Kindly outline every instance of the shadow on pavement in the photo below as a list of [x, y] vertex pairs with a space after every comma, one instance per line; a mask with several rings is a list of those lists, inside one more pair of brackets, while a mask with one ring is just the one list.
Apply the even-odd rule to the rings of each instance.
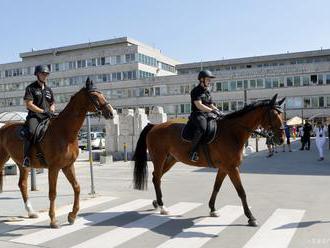
[[[241, 173], [270, 174], [299, 175], [305, 175], [326, 176], [330, 175], [330, 152], [328, 148], [328, 139], [324, 146], [324, 150], [325, 160], [321, 161], [316, 161], [319, 157], [318, 151], [317, 151], [314, 138], [311, 141], [311, 150], [299, 150], [301, 145], [300, 141], [295, 141], [291, 143], [292, 148], [292, 152], [288, 152], [287, 146], [284, 153], [282, 147], [277, 147], [277, 151], [271, 158], [267, 158], [268, 151], [263, 151], [256, 153], [254, 153], [244, 158], [240, 168]], [[213, 172], [217, 169], [210, 168], [205, 168], [194, 171], [197, 172]]]

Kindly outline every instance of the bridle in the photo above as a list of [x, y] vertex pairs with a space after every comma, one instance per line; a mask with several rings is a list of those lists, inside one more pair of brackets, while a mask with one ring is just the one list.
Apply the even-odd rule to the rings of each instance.
[[[274, 106], [269, 106], [267, 109], [268, 116], [270, 125], [273, 132], [276, 130], [277, 130], [281, 131], [285, 129], [284, 125], [282, 124], [283, 125], [279, 128], [276, 128], [274, 127], [271, 115], [271, 110], [275, 110], [280, 113], [284, 112], [283, 111], [282, 108], [278, 105]], [[241, 127], [251, 134], [255, 134], [265, 138], [269, 138], [271, 136], [266, 132], [267, 133], [263, 132], [257, 131], [250, 128], [239, 123], [234, 123], [237, 125]]]
[[[95, 90], [88, 90], [88, 97], [92, 104], [96, 110], [96, 115], [101, 116], [104, 111], [104, 109], [110, 106], [110, 105], [105, 99], [105, 103], [101, 105], [99, 103], [95, 98], [96, 96], [91, 95], [90, 93], [97, 92], [95, 93], [103, 94], [99, 91]], [[113, 115], [111, 112], [111, 116]]]

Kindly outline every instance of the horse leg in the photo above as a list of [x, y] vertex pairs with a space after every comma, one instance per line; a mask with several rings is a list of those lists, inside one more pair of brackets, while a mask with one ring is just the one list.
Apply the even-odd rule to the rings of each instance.
[[[162, 172], [162, 176], [169, 170], [171, 169], [169, 168], [173, 168], [172, 167], [177, 161], [174, 159], [175, 158], [169, 155], [166, 159], [164, 163]], [[159, 205], [157, 200], [154, 200], [152, 204], [153, 204], [153, 205], [156, 209], [160, 206]], [[160, 189], [160, 186], [159, 187]], [[155, 188], [156, 190], [156, 187]]]
[[9, 156], [5, 149], [1, 148], [0, 151], [0, 193], [4, 192], [3, 191], [3, 171], [5, 163], [9, 160]]
[[59, 228], [59, 226], [57, 223], [55, 215], [55, 208], [56, 190], [57, 182], [59, 170], [57, 169], [49, 168], [48, 174], [49, 186], [49, 193], [50, 207], [49, 211], [50, 223], [50, 227], [53, 228]]
[[79, 200], [80, 190], [80, 186], [76, 179], [74, 164], [71, 165], [62, 169], [62, 170], [68, 180], [72, 186], [72, 187], [74, 191], [74, 202], [72, 212], [71, 211], [68, 215], [68, 222], [71, 224], [73, 224], [76, 218], [77, 214], [79, 210]]
[[239, 172], [239, 168], [236, 167], [236, 168], [232, 170], [229, 172], [229, 176], [240, 198], [241, 199], [244, 210], [244, 212], [246, 216], [249, 220], [248, 219], [248, 224], [251, 226], [257, 226], [257, 222], [255, 217], [252, 214], [249, 207], [248, 207], [246, 195], [245, 191], [242, 184]]
[[215, 208], [215, 203], [217, 195], [225, 178], [227, 174], [227, 173], [220, 169], [218, 169], [218, 171], [214, 185], [212, 194], [210, 200], [209, 199], [210, 215], [212, 217], [218, 217], [218, 215]]
[[[158, 156], [156, 160], [155, 158], [153, 161], [154, 166], [153, 177], [152, 182], [153, 182], [156, 194], [156, 198], [157, 204], [160, 208], [160, 214], [164, 215], [168, 215], [169, 213], [164, 206], [162, 199], [161, 182], [161, 178], [163, 175], [163, 166], [165, 162], [166, 157], [162, 156]], [[153, 205], [155, 206], [154, 202]]]
[[34, 211], [30, 201], [29, 201], [27, 185], [29, 184], [27, 182], [29, 173], [29, 169], [25, 168], [23, 168], [20, 166], [18, 166], [20, 171], [19, 181], [18, 185], [20, 189], [25, 206], [25, 208], [28, 213], [29, 218], [38, 218], [38, 214]]

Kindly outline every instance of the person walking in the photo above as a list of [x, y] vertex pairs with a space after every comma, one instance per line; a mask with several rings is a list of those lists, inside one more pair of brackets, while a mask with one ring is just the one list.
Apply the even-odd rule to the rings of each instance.
[[319, 153], [319, 157], [318, 161], [320, 161], [324, 160], [323, 147], [325, 143], [326, 139], [325, 133], [327, 128], [321, 123], [323, 122], [318, 122], [317, 125], [314, 130], [316, 137], [316, 145]]
[[[286, 143], [288, 147], [290, 153], [291, 152], [292, 152], [291, 148], [290, 135], [291, 137], [290, 132], [290, 128], [285, 121], [284, 128], [284, 129], [286, 137]], [[285, 152], [285, 143], [283, 143], [283, 152]]]
[[308, 120], [305, 120], [305, 123], [303, 127], [303, 131], [302, 144], [302, 148], [301, 146], [300, 150], [304, 150], [307, 143], [307, 146], [306, 150], [310, 150], [310, 138], [312, 129], [313, 129], [311, 125]]

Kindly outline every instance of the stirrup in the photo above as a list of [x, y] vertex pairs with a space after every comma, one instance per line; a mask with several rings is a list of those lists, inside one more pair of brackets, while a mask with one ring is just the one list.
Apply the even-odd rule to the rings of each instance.
[[192, 162], [197, 162], [199, 159], [198, 153], [196, 152], [192, 152], [194, 153], [191, 153], [189, 157]]
[[23, 167], [29, 168], [30, 166], [30, 158], [29, 157], [25, 157], [23, 161], [23, 165], [22, 163]]

